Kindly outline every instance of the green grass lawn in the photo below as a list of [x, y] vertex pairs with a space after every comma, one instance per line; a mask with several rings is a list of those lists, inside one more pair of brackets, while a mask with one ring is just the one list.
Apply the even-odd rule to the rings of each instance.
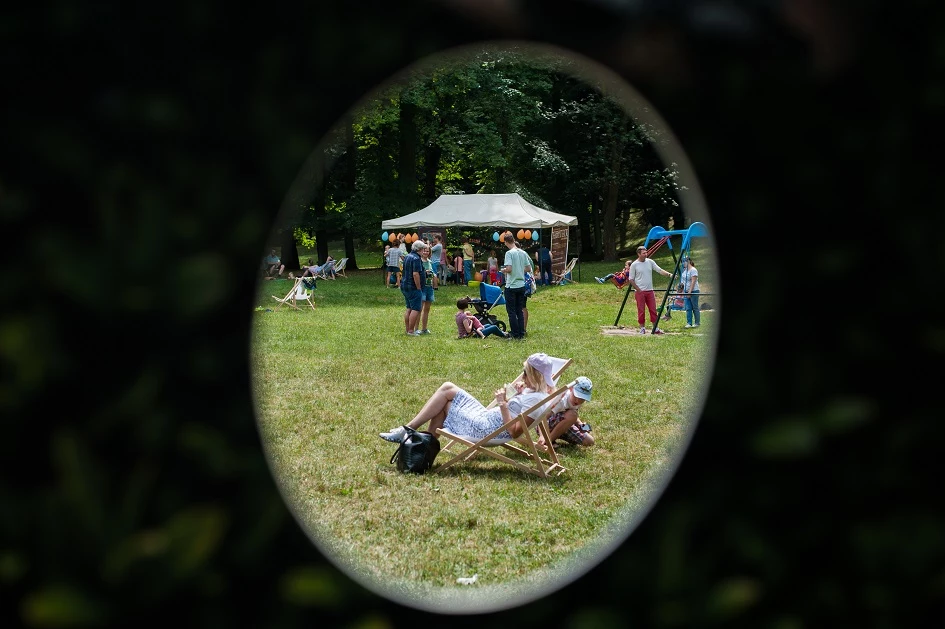
[[[315, 311], [280, 308], [272, 297], [286, 294], [290, 280], [260, 282], [252, 341], [253, 384], [261, 437], [276, 480], [302, 527], [347, 573], [390, 596], [409, 596], [420, 606], [465, 609], [499, 608], [508, 600], [539, 595], [570, 570], [583, 571], [609, 547], [623, 538], [668, 477], [694, 426], [712, 365], [716, 311], [703, 312], [701, 328], [684, 330], [685, 316], [678, 311], [661, 324], [666, 336], [603, 336], [601, 326], [612, 326], [625, 293], [608, 284], [598, 285], [592, 277], [621, 268], [623, 262], [582, 264], [580, 283], [541, 289], [528, 300], [528, 337], [523, 341], [455, 339], [455, 300], [473, 289], [449, 285], [438, 289], [429, 322], [430, 336], [407, 337], [403, 328], [404, 303], [399, 289], [385, 289], [379, 268], [347, 273], [350, 277], [317, 283]], [[545, 480], [484, 456], [440, 474], [399, 474], [389, 460], [397, 445], [379, 439], [378, 433], [409, 421], [443, 381], [453, 381], [487, 404], [496, 388], [516, 377], [526, 356], [539, 351], [575, 360], [562, 378], [589, 376], [594, 384], [594, 400], [584, 405], [580, 417], [591, 424], [597, 444], [587, 450], [561, 444], [557, 449], [567, 473]], [[704, 292], [712, 292], [714, 273], [707, 256], [697, 255]], [[636, 308], [631, 295], [621, 317], [621, 325], [636, 327]], [[456, 578], [479, 575], [474, 586], [457, 585]], [[663, 268], [672, 269], [668, 251], [655, 258]], [[507, 323], [503, 306], [494, 311]]]

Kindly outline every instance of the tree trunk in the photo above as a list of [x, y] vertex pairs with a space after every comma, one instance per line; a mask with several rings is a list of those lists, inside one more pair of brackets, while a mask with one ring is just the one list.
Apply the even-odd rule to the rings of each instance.
[[606, 191], [601, 189], [601, 193], [595, 195], [592, 205], [591, 225], [593, 226], [593, 231], [594, 251], [598, 260], [603, 259], [604, 253], [602, 237], [602, 202], [603, 204], [602, 193]]
[[312, 208], [316, 226], [314, 231], [316, 247], [316, 254], [317, 258], [316, 263], [321, 263], [327, 258], [328, 252], [328, 230], [324, 227], [325, 215], [325, 196], [326, 180], [328, 176], [323, 151], [317, 151], [315, 169], [319, 174], [315, 179], [323, 181], [322, 185], [316, 186], [312, 202]]
[[[346, 191], [348, 200], [354, 198], [356, 190], [357, 174], [357, 153], [354, 134], [353, 121], [349, 118], [346, 122], [346, 144], [349, 158], [346, 162], [346, 168], [344, 174]], [[343, 222], [343, 234], [345, 255], [348, 259], [346, 268], [353, 270], [358, 270], [353, 236], [347, 220]], [[327, 259], [327, 241], [326, 244], [326, 252], [322, 259]]]
[[579, 223], [580, 238], [582, 255], [586, 259], [599, 259], [599, 254], [592, 241], [592, 231], [594, 228], [594, 220], [597, 213], [593, 207], [599, 202], [595, 194], [591, 199], [587, 200], [582, 208], [578, 209], [575, 213], [578, 217]]
[[399, 192], [405, 206], [411, 206], [416, 205], [417, 179], [416, 175], [417, 149], [416, 105], [405, 101], [401, 97], [399, 111], [399, 151], [398, 184]]
[[615, 139], [612, 145], [611, 158], [611, 165], [608, 178], [604, 187], [604, 195], [601, 224], [605, 227], [601, 243], [601, 253], [604, 261], [616, 261], [616, 210], [619, 185], [618, 184], [621, 164], [620, 160], [622, 144], [619, 140]]
[[358, 270], [356, 259], [355, 248], [355, 242], [350, 229], [345, 228], [344, 237], [345, 256], [349, 258], [346, 264], [346, 270]]
[[431, 143], [427, 145], [425, 152], [424, 161], [425, 178], [424, 187], [424, 195], [426, 203], [429, 204], [436, 200], [437, 196], [436, 183], [440, 158], [442, 152], [439, 146]]
[[299, 255], [293, 229], [289, 227], [282, 230], [279, 235], [280, 249], [280, 262], [285, 265], [285, 271], [296, 271], [300, 270]]

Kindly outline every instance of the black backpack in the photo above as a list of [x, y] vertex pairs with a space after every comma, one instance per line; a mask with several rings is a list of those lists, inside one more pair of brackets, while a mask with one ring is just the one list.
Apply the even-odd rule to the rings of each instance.
[[399, 446], [390, 459], [391, 465], [396, 461], [398, 471], [422, 474], [432, 467], [434, 461], [440, 450], [440, 443], [433, 434], [427, 431], [417, 431], [405, 425], [406, 433]]

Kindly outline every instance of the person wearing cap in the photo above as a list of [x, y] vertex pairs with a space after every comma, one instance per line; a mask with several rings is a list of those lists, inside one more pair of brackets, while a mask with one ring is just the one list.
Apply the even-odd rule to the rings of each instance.
[[[574, 381], [569, 387], [568, 393], [562, 397], [552, 410], [548, 420], [549, 435], [552, 442], [559, 438], [575, 445], [590, 446], [594, 445], [594, 438], [590, 433], [591, 427], [579, 419], [578, 410], [585, 402], [591, 400], [593, 384], [589, 378], [582, 376]], [[539, 446], [544, 447], [543, 440], [539, 438]]]
[[[671, 273], [658, 266], [653, 260], [648, 258], [647, 249], [641, 245], [636, 250], [638, 259], [631, 263], [629, 270], [629, 280], [634, 289], [638, 316], [638, 322], [641, 334], [645, 334], [645, 310], [649, 311], [651, 325], [658, 322], [652, 276], [654, 271], [664, 276], [671, 276]], [[653, 334], [663, 334], [662, 330], [655, 328]]]
[[[533, 354], [523, 363], [522, 392], [508, 400], [505, 385], [495, 391], [496, 407], [488, 408], [463, 389], [451, 382], [443, 383], [410, 422], [378, 435], [383, 439], [396, 443], [401, 441], [406, 433], [406, 427], [418, 430], [429, 422], [428, 431], [436, 435], [438, 429], [442, 427], [455, 434], [474, 440], [478, 440], [488, 435], [520, 413], [538, 403], [552, 391], [555, 383], [552, 372], [552, 362], [546, 354]], [[507, 439], [519, 437], [522, 432], [521, 424], [517, 422], [494, 438]], [[539, 417], [546, 407], [542, 405], [529, 413], [528, 417], [532, 422]]]

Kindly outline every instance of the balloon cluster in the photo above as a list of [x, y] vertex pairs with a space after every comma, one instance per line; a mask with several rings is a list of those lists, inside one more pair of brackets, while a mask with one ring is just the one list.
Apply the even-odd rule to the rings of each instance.
[[[516, 236], [518, 240], [528, 240], [539, 241], [539, 234], [538, 230], [533, 231], [529, 230], [521, 229], [517, 232]], [[510, 234], [510, 231], [506, 231], [501, 234], [497, 231], [492, 234], [493, 241], [497, 241], [504, 240], [506, 234]]]
[[411, 233], [404, 234], [402, 233], [389, 233], [386, 231], [381, 234], [381, 241], [388, 241], [392, 243], [396, 240], [402, 241], [406, 244], [410, 244], [414, 241], [419, 239], [418, 233], [409, 234]]

